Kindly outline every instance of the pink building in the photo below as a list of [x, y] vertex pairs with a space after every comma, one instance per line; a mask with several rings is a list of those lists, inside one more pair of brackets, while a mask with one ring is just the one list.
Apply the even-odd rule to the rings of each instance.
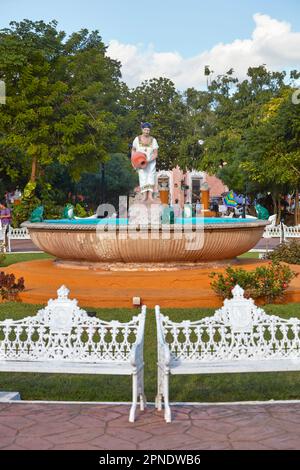
[[162, 170], [157, 172], [157, 192], [164, 191], [168, 192], [168, 200], [169, 204], [174, 204], [176, 199], [178, 199], [178, 203], [183, 207], [185, 203], [196, 203], [198, 199], [200, 201], [201, 197], [200, 193], [203, 183], [207, 183], [210, 189], [210, 198], [215, 197], [220, 197], [222, 193], [223, 193], [229, 190], [217, 176], [211, 176], [204, 172], [194, 170], [190, 171], [184, 172], [178, 167], [168, 171]]

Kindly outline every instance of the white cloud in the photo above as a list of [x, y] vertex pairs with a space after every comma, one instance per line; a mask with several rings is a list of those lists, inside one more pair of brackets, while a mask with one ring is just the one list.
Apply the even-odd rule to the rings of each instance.
[[234, 68], [235, 74], [241, 78], [245, 77], [248, 67], [264, 64], [270, 69], [298, 68], [300, 61], [300, 32], [293, 32], [289, 23], [277, 20], [267, 15], [258, 13], [253, 16], [255, 26], [251, 38], [243, 40], [238, 39], [228, 44], [219, 43], [209, 50], [190, 58], [184, 58], [177, 52], [155, 52], [153, 45], [149, 45], [145, 48], [143, 44], [133, 45], [121, 43], [113, 39], [109, 44], [107, 53], [111, 58], [119, 60], [122, 64], [122, 71], [123, 79], [131, 88], [139, 85], [143, 80], [163, 76], [171, 79], [179, 89], [185, 89], [189, 87], [201, 88], [205, 85], [204, 66], [209, 64], [215, 75], [226, 73], [230, 68]]

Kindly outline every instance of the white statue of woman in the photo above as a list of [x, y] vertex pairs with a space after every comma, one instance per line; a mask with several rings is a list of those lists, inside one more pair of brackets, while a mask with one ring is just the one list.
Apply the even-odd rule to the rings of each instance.
[[148, 161], [147, 166], [143, 169], [138, 169], [139, 180], [141, 193], [144, 193], [144, 197], [143, 201], [155, 202], [154, 201], [152, 193], [153, 193], [156, 181], [156, 160], [158, 156], [158, 149], [159, 147], [157, 141], [154, 137], [150, 136], [151, 127], [152, 127], [150, 123], [146, 122], [141, 124], [142, 134], [136, 137], [133, 142], [132, 149], [132, 154], [135, 152], [143, 152], [146, 156]]

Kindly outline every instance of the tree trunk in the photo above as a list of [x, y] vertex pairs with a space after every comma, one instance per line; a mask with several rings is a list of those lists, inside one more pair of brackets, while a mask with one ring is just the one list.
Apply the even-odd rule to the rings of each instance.
[[30, 182], [34, 182], [36, 181], [37, 171], [37, 157], [33, 157], [32, 161], [31, 170]]
[[277, 196], [277, 224], [279, 224], [281, 220], [281, 206], [280, 202], [281, 198], [280, 194], [278, 195]]
[[276, 218], [276, 225], [278, 225], [280, 221], [280, 215], [278, 213], [277, 196], [277, 194], [272, 193], [272, 197], [274, 209], [274, 215], [275, 213], [277, 217]]
[[296, 189], [295, 194], [295, 202], [294, 219], [294, 224], [295, 226], [299, 224], [299, 191], [300, 190]]

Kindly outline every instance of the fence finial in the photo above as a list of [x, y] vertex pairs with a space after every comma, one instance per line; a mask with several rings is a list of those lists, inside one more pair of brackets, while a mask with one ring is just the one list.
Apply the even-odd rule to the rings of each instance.
[[232, 290], [232, 294], [234, 299], [240, 299], [244, 298], [244, 289], [237, 284]]

